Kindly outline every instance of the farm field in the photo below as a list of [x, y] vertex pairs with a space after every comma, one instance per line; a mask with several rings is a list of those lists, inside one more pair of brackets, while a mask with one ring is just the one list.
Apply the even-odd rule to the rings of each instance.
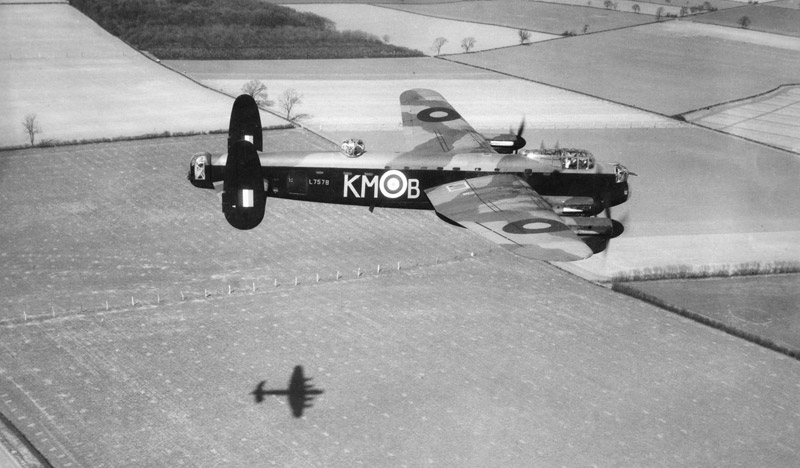
[[692, 17], [692, 21], [732, 27], [740, 27], [739, 20], [743, 17], [747, 17], [750, 21], [746, 29], [796, 37], [800, 37], [800, 10], [776, 7], [768, 4], [749, 5], [733, 10], [724, 10], [696, 17]]
[[[617, 0], [614, 2], [617, 6], [616, 11], [634, 13], [633, 5], [638, 5], [640, 9], [639, 14], [651, 16], [655, 16], [660, 8], [663, 15], [671, 14], [677, 16], [680, 11], [680, 6], [674, 6], [662, 4], [646, 2], [638, 2], [631, 0]], [[592, 0], [552, 0], [553, 3], [578, 7], [587, 7], [597, 9], [610, 9], [605, 6], [604, 1], [598, 0], [590, 1]], [[537, 0], [548, 2], [549, 0]]]
[[[447, 59], [470, 65], [497, 70], [503, 73], [600, 97], [666, 115], [674, 115], [762, 93], [788, 83], [794, 83], [800, 75], [800, 62], [797, 58], [800, 47], [800, 39], [791, 37], [684, 21], [669, 21], [661, 23], [605, 32], [601, 34], [571, 37], [567, 40], [549, 41], [530, 47], [497, 50], [449, 57]], [[591, 73], [576, 73], [586, 67], [588, 55], [592, 57]]]
[[[267, 217], [259, 230], [237, 232], [225, 222], [216, 193], [195, 189], [186, 180], [190, 156], [198, 151], [224, 152], [227, 134], [201, 137], [137, 141], [62, 148], [7, 151], [0, 158], [2, 216], [16, 221], [0, 227], [0, 244], [4, 246], [0, 259], [0, 286], [6, 291], [0, 300], [0, 319], [9, 320], [51, 314], [72, 314], [82, 311], [123, 307], [133, 302], [146, 305], [179, 299], [182, 293], [191, 298], [203, 297], [204, 290], [223, 295], [230, 284], [236, 291], [272, 287], [276, 279], [281, 285], [293, 284], [295, 276], [303, 285], [317, 280], [330, 281], [338, 270], [344, 279], [354, 278], [359, 268], [368, 276], [380, 263], [387, 272], [395, 269], [399, 261], [402, 269], [486, 252], [496, 247], [476, 236], [441, 222], [430, 212], [375, 210], [270, 200]], [[333, 145], [304, 131], [265, 131], [265, 147], [273, 151], [334, 149]]]
[[[548, 268], [545, 264], [531, 265], [501, 251], [483, 257], [397, 274], [256, 293], [170, 303], [155, 307], [12, 324], [0, 327], [0, 364], [6, 384], [0, 393], [0, 407], [5, 414], [25, 415], [21, 429], [55, 466], [166, 466], [323, 464], [328, 467], [421, 465], [526, 467], [570, 462], [582, 465], [626, 461], [634, 465], [745, 465], [794, 466], [798, 443], [800, 367], [796, 361]], [[323, 390], [300, 420], [292, 418], [285, 400], [270, 396], [257, 405], [250, 393], [263, 380], [266, 388], [284, 388], [294, 365], [302, 365], [315, 388]], [[567, 457], [563, 447], [582, 447]]]
[[[433, 59], [405, 59], [405, 80], [387, 80], [396, 69], [388, 67], [383, 75], [377, 61], [365, 61], [363, 66], [355, 66], [354, 62], [331, 63], [315, 77], [325, 80], [285, 79], [295, 74], [303, 79], [313, 75], [307, 62], [290, 61], [255, 64], [187, 62], [181, 64], [191, 75], [208, 82], [224, 83], [223, 76], [242, 76], [242, 81], [228, 80], [231, 91], [246, 79], [263, 78], [273, 96], [280, 92], [283, 82], [311, 95], [303, 110], [315, 115], [305, 124], [336, 142], [353, 136], [365, 140], [368, 149], [404, 150], [403, 135], [400, 130], [398, 94], [402, 89], [432, 84], [481, 132], [490, 135], [515, 127], [524, 112], [529, 148], [538, 145], [587, 148], [603, 161], [619, 161], [641, 176], [632, 180], [634, 196], [614, 216], [628, 219], [626, 229], [609, 254], [562, 266], [582, 276], [605, 281], [650, 267], [669, 269], [697, 265], [793, 261], [800, 256], [796, 241], [800, 231], [800, 219], [792, 215], [797, 198], [795, 181], [800, 175], [800, 169], [794, 157], [779, 151], [688, 126], [663, 117], [533, 83], [506, 79], [498, 80], [491, 73], [452, 64], [452, 69]], [[363, 71], [369, 79], [361, 82], [355, 78]], [[409, 76], [425, 76], [425, 80], [409, 80]], [[694, 167], [689, 173], [677, 170], [684, 167]], [[463, 77], [460, 72], [482, 73]], [[326, 97], [314, 97], [313, 89]]]
[[[441, 93], [473, 126], [484, 130], [506, 132], [510, 126], [517, 127], [524, 118], [528, 128], [655, 128], [675, 127], [681, 125], [663, 117], [534, 83], [502, 78], [491, 80], [481, 80], [476, 87], [474, 80], [381, 80], [370, 82], [359, 80], [336, 80], [334, 88], [328, 80], [278, 80], [264, 81], [268, 88], [275, 89], [277, 95], [285, 89], [293, 88], [303, 93], [303, 102], [297, 111], [311, 113], [312, 117], [303, 121], [304, 125], [318, 132], [372, 130], [401, 130], [399, 96], [404, 90], [416, 88], [432, 88]], [[203, 83], [209, 86], [234, 95], [245, 82], [238, 80], [208, 80]]]
[[[443, 37], [448, 40], [441, 49], [441, 54], [456, 54], [465, 52], [461, 47], [462, 38], [474, 37], [476, 41], [473, 51], [484, 50], [519, 45], [518, 29], [430, 17], [377, 6], [356, 4], [293, 4], [288, 6], [299, 11], [314, 13], [330, 19], [336, 23], [338, 30], [361, 30], [382, 38], [387, 36], [391, 44], [418, 50], [428, 55], [435, 55], [432, 46], [436, 38]], [[557, 36], [538, 32], [531, 32], [530, 43], [551, 39]]]
[[699, 314], [747, 333], [766, 337], [777, 344], [800, 354], [800, 275], [793, 274], [692, 280], [673, 280], [626, 283], [627, 286], [676, 306]]
[[769, 2], [769, 6], [790, 9], [800, 9], [800, 0], [778, 0]]
[[[231, 99], [219, 93], [194, 85], [185, 78], [146, 58], [100, 28], [69, 5], [18, 5], [0, 4], [0, 80], [4, 112], [0, 113], [0, 146], [20, 146], [29, 143], [22, 124], [26, 115], [35, 113], [42, 132], [36, 136], [36, 141], [51, 140], [65, 141], [130, 136], [168, 132], [193, 132], [226, 129]], [[287, 124], [283, 120], [266, 113], [261, 117], [265, 126]]]
[[759, 141], [800, 154], [800, 86], [787, 86], [767, 94], [753, 98], [690, 113], [683, 116], [688, 120], [700, 125], [747, 138], [755, 141]]
[[493, 73], [433, 59], [403, 59], [394, 66], [380, 60], [350, 61], [326, 61], [324, 70], [317, 68], [316, 74], [306, 68], [308, 61], [275, 61], [258, 63], [216, 62], [168, 62], [169, 66], [187, 73], [210, 87], [234, 95], [238, 93], [244, 83], [252, 79], [263, 81], [273, 99], [287, 88], [295, 88], [305, 96], [299, 111], [310, 113], [312, 117], [302, 123], [308, 127], [327, 135], [348, 131], [401, 130], [399, 95], [405, 90], [415, 88], [431, 88], [437, 90], [457, 108], [474, 127], [483, 131], [507, 132], [510, 126], [517, 127], [524, 116], [527, 128], [664, 128], [681, 126], [678, 122], [653, 114], [540, 84], [512, 79]]
[[[585, 281], [545, 264], [517, 257], [436, 219], [432, 213], [365, 209], [269, 200], [266, 224], [251, 232], [235, 231], [224, 223], [216, 195], [192, 188], [183, 178], [191, 151], [224, 145], [224, 136], [212, 136], [10, 151], [3, 154], [0, 190], [4, 218], [20, 220], [1, 226], [3, 289], [8, 292], [0, 325], [0, 407], [54, 466], [175, 466], [319, 463], [334, 467], [438, 464], [465, 466], [559, 464], [564, 446], [584, 447], [568, 459], [582, 464], [626, 460], [635, 465], [656, 461], [684, 466], [765, 462], [774, 467], [793, 466], [800, 428], [800, 408], [800, 368], [795, 361]], [[315, 387], [324, 391], [300, 420], [292, 418], [285, 400], [269, 396], [258, 405], [250, 393], [263, 380], [267, 388], [283, 388], [294, 365], [302, 365]], [[267, 144], [278, 151], [326, 145], [298, 131], [269, 131]], [[55, 191], [42, 191], [52, 167], [62, 172]]]
[[[673, 7], [672, 0], [648, 0], [643, 2], [627, 1], [617, 2], [616, 10], [630, 10], [629, 6], [634, 3], [639, 3], [640, 5], [647, 4], [647, 9], [652, 8], [648, 5], [658, 5], [666, 7]], [[568, 5], [585, 6], [589, 6], [595, 8], [607, 8], [604, 1], [597, 1], [591, 2], [588, 0], [583, 4], [576, 0], [536, 0], [534, 1], [550, 2]], [[709, 4], [718, 9], [734, 8], [739, 6], [743, 3], [746, 3], [750, 0], [708, 0]], [[684, 2], [684, 5], [678, 5], [678, 8], [685, 5], [690, 8], [702, 6], [707, 0], [695, 0]], [[664, 13], [672, 13], [673, 10], [665, 8]], [[641, 13], [644, 14], [644, 8]]]
[[652, 22], [651, 17], [611, 10], [591, 8], [577, 8], [569, 5], [521, 0], [507, 0], [503, 1], [468, 1], [455, 3], [407, 4], [390, 4], [385, 6], [392, 8], [431, 16], [463, 21], [480, 22], [559, 35], [566, 31], [582, 32], [585, 26], [589, 25], [588, 32], [595, 32]]

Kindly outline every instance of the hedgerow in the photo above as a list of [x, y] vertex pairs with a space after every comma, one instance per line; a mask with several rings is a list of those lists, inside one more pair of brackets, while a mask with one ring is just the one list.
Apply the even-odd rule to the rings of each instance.
[[72, 0], [71, 4], [107, 30], [138, 49], [147, 51], [162, 59], [273, 59], [395, 57], [422, 56], [421, 52], [384, 43], [376, 36], [359, 31], [337, 31], [332, 21], [311, 13], [304, 13], [277, 5], [255, 0]]

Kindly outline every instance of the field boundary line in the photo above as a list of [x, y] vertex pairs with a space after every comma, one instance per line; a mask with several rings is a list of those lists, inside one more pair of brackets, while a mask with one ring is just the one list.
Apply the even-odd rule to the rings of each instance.
[[[54, 468], [47, 459], [13, 423], [13, 422], [0, 411], [0, 450], [8, 449], [7, 451], [12, 458], [21, 466], [27, 468], [41, 467], [46, 468]], [[11, 450], [16, 451], [17, 455], [11, 454]]]

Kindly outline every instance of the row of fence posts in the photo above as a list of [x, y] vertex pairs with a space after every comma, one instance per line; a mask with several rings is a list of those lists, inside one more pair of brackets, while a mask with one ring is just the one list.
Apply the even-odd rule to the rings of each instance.
[[[212, 294], [207, 288], [204, 287], [203, 298], [209, 298]], [[134, 296], [130, 296], [130, 307], [136, 307], [137, 302]], [[356, 278], [363, 276], [364, 272], [359, 266], [356, 271]], [[340, 270], [336, 270], [335, 281], [340, 280], [343, 276]], [[181, 303], [188, 298], [184, 291], [180, 291]], [[299, 277], [295, 275], [294, 280], [294, 286], [299, 286], [301, 283]], [[250, 288], [251, 292], [255, 293], [257, 289], [255, 281], [253, 281]], [[273, 287], [278, 288], [281, 284], [276, 277], [273, 281]], [[56, 318], [55, 306], [51, 305], [51, 318]], [[322, 278], [320, 274], [316, 272], [315, 279], [316, 284], [320, 282]], [[110, 311], [111, 309], [109, 301], [105, 300], [105, 311]], [[376, 274], [380, 274], [383, 269], [379, 263], [375, 270]], [[233, 287], [229, 283], [227, 294], [231, 295], [234, 291]], [[161, 300], [160, 293], [156, 293], [156, 304], [160, 304]], [[402, 269], [402, 263], [397, 261], [396, 270], [399, 271]], [[26, 322], [28, 319], [27, 312], [23, 311], [23, 317]], [[80, 308], [80, 312], [85, 311], [81, 302]], [[36, 316], [36, 318], [41, 318], [41, 316]], [[437, 258], [436, 263], [439, 262]]]
[[[137, 302], [134, 295], [130, 297], [130, 308], [136, 307]], [[356, 271], [356, 278], [360, 278], [364, 275], [364, 271], [359, 267]], [[208, 298], [213, 294], [206, 288], [204, 287], [203, 298]], [[343, 276], [340, 270], [336, 270], [335, 281], [340, 280]], [[50, 317], [55, 319], [56, 315], [55, 306], [51, 305], [51, 312]], [[380, 274], [383, 270], [382, 266], [378, 264], [375, 270], [375, 274]], [[278, 288], [281, 284], [276, 277], [273, 281], [273, 287]], [[180, 291], [181, 303], [187, 299], [187, 295], [182, 291]], [[294, 286], [298, 286], [301, 284], [298, 276], [294, 276]], [[252, 293], [256, 293], [256, 282], [253, 281], [250, 288]], [[319, 273], [316, 273], [314, 282], [319, 283], [322, 278]], [[111, 309], [109, 301], [105, 300], [105, 311], [110, 311]], [[233, 287], [229, 283], [227, 295], [231, 295], [234, 291]], [[397, 262], [395, 270], [399, 271], [403, 268], [401, 262]], [[161, 300], [160, 293], [156, 293], [156, 304], [160, 304]], [[27, 312], [23, 311], [23, 316], [24, 322], [28, 320]], [[79, 312], [84, 312], [83, 304], [81, 302]], [[474, 251], [469, 254], [470, 258], [476, 256]], [[436, 258], [434, 264], [440, 264], [439, 258]], [[41, 318], [44, 316], [36, 316], [30, 318]]]

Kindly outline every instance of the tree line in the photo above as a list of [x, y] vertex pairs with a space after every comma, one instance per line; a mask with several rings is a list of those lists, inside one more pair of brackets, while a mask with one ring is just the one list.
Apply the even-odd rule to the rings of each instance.
[[421, 56], [421, 52], [388, 44], [376, 36], [359, 31], [337, 31], [332, 21], [314, 14], [301, 12], [259, 0], [71, 0], [71, 4], [105, 29], [138, 49], [148, 51], [162, 59], [274, 59], [384, 57]]

